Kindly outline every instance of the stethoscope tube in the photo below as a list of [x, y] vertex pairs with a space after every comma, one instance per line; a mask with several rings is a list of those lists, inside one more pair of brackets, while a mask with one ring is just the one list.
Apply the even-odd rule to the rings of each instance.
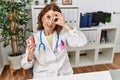
[[38, 47], [38, 51], [40, 51], [40, 47], [43, 46], [43, 49], [46, 50], [45, 44], [43, 43], [42, 38], [42, 29], [40, 32], [40, 43]]
[[[45, 52], [46, 48], [46, 47], [42, 40], [42, 31], [44, 30], [41, 30], [40, 33], [40, 42], [38, 47], [38, 51], [40, 51], [40, 48], [42, 45]], [[58, 49], [58, 47], [59, 35], [57, 35], [57, 39], [55, 49]]]

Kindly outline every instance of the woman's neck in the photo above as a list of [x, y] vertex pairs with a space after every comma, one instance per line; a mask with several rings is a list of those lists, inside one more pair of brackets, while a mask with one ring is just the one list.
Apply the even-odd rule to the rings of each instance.
[[50, 31], [44, 30], [45, 35], [47, 36], [53, 34], [53, 31]]

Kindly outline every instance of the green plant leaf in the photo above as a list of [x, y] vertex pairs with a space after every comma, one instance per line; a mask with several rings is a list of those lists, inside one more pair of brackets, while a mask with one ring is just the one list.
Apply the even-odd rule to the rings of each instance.
[[30, 7], [29, 9], [28, 6], [31, 1], [32, 0], [20, 0], [20, 2], [15, 2], [12, 0], [8, 0], [8, 2], [5, 1], [7, 0], [1, 0], [0, 5], [0, 28], [1, 32], [0, 33], [1, 37], [0, 39], [0, 43], [3, 43], [4, 48], [5, 47], [9, 45], [11, 45], [11, 49], [12, 47], [13, 49], [12, 53], [14, 54], [19, 53], [19, 51], [18, 49], [16, 53], [16, 49], [14, 52], [14, 49], [15, 47], [19, 49], [19, 48], [24, 47], [25, 47], [25, 46], [26, 40], [25, 42], [26, 36], [26, 32], [30, 32], [31, 30], [28, 29], [30, 28], [26, 28], [30, 26], [27, 26], [30, 19], [32, 19], [27, 15], [29, 15], [31, 10], [30, 11]]

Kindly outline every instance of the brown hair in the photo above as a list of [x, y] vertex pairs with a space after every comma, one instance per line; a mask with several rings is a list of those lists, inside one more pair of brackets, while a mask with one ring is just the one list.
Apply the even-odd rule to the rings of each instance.
[[[61, 11], [59, 7], [55, 4], [47, 4], [41, 11], [38, 16], [38, 25], [37, 30], [41, 30], [44, 29], [42, 22], [42, 19], [45, 13], [46, 13], [50, 10], [57, 11], [61, 13]], [[55, 29], [54, 29], [57, 33], [58, 35], [62, 29], [62, 26], [56, 25]]]

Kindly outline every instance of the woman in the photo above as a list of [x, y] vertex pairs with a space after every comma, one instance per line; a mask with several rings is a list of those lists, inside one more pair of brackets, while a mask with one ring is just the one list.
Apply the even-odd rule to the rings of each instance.
[[31, 38], [27, 39], [27, 44], [26, 53], [23, 57], [22, 61], [21, 62], [23, 68], [28, 69], [32, 67], [33, 67], [33, 78], [39, 78], [49, 76], [53, 76], [66, 75], [73, 74], [73, 71], [71, 66], [69, 60], [67, 52], [67, 45], [71, 46], [72, 47], [76, 47], [85, 45], [87, 41], [85, 37], [81, 31], [76, 30], [76, 28], [75, 27], [71, 27], [65, 23], [64, 18], [59, 7], [57, 5], [53, 4], [47, 4], [40, 13], [38, 17], [38, 24], [39, 22], [38, 30], [39, 30], [38, 32], [34, 34], [35, 43], [30, 43]]

